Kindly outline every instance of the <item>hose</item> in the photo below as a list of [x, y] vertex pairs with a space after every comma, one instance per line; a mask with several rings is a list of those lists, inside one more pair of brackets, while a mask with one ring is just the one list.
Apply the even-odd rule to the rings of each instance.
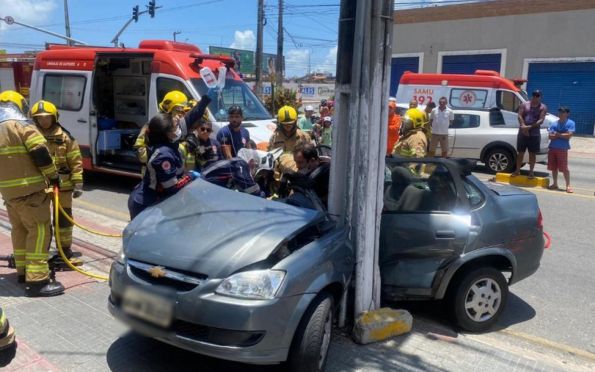
[[59, 210], [62, 214], [69, 222], [85, 231], [98, 235], [102, 236], [119, 238], [123, 236], [122, 234], [113, 234], [105, 233], [88, 228], [83, 226], [76, 222], [64, 211], [63, 207], [59, 204], [58, 205]]
[[[56, 243], [57, 248], [60, 255], [62, 259], [67, 265], [71, 269], [82, 274], [92, 278], [104, 281], [110, 279], [106, 276], [91, 273], [84, 270], [80, 269], [71, 263], [64, 253], [63, 250], [60, 239], [59, 220], [59, 215], [61, 210], [65, 216], [66, 215], [59, 203], [59, 190], [57, 186], [54, 186], [54, 219]], [[70, 218], [68, 219], [73, 222]]]

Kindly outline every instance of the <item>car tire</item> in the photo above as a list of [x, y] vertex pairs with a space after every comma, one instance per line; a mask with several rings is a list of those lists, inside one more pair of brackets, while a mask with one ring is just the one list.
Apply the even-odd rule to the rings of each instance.
[[484, 160], [484, 163], [491, 173], [496, 173], [500, 172], [507, 173], [511, 173], [515, 170], [516, 164], [516, 160], [514, 154], [510, 150], [500, 147], [498, 147], [493, 149], [489, 150]]
[[333, 319], [333, 299], [330, 294], [324, 293], [316, 297], [310, 305], [302, 318], [294, 336], [287, 363], [288, 370], [293, 372], [302, 371], [323, 371], [325, 367], [331, 342]]
[[500, 271], [491, 267], [481, 267], [466, 272], [455, 282], [451, 292], [450, 307], [452, 314], [457, 325], [464, 330], [472, 332], [483, 332], [488, 330], [498, 319], [500, 315], [505, 308], [508, 296], [508, 285], [506, 279]]

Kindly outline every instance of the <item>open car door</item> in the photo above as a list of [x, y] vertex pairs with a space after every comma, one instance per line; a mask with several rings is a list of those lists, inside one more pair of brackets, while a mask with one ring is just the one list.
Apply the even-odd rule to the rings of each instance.
[[386, 159], [384, 205], [381, 222], [379, 262], [381, 274], [383, 296], [388, 299], [400, 299], [431, 296], [434, 279], [439, 269], [462, 253], [468, 240], [471, 223], [470, 209], [462, 181], [460, 168], [454, 161], [435, 159]]

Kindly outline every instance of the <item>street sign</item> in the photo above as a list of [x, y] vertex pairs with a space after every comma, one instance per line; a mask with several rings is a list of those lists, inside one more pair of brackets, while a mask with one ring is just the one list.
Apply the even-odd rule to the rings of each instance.
[[14, 23], [14, 18], [10, 16], [6, 16], [4, 19], [5, 22], [9, 25], [15, 24]]

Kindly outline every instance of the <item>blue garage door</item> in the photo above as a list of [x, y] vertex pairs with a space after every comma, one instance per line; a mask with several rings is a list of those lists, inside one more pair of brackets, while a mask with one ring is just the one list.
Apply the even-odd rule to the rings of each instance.
[[595, 62], [581, 62], [571, 63], [529, 63], [527, 90], [529, 92], [538, 89], [543, 91], [543, 100], [551, 113], [557, 115], [557, 108], [561, 105], [567, 105], [571, 111], [570, 116], [576, 123], [576, 134], [593, 134], [595, 119]]
[[419, 57], [399, 57], [395, 58], [392, 58], [391, 69], [391, 73], [390, 96], [394, 97], [396, 94], [401, 76], [402, 76], [405, 71], [419, 72]]
[[442, 63], [442, 73], [461, 74], [472, 74], [477, 70], [492, 70], [500, 73], [501, 65], [501, 54], [479, 54], [475, 55], [463, 55], [443, 56]]

